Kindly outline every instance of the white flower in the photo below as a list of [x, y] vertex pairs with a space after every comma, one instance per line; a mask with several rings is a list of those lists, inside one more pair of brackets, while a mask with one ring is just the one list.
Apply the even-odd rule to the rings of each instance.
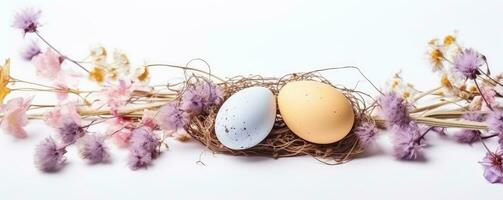
[[414, 87], [412, 84], [404, 82], [401, 76], [400, 77], [400, 72], [397, 72], [390, 81], [386, 82], [386, 85], [385, 92], [393, 91], [395, 92], [408, 102], [412, 102], [417, 94], [418, 94], [418, 92]]

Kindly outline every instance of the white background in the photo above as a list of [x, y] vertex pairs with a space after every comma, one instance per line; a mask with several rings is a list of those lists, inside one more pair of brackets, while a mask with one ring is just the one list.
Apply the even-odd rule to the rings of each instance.
[[[426, 58], [426, 43], [432, 38], [459, 31], [459, 39], [463, 45], [474, 47], [486, 55], [495, 71], [503, 71], [502, 1], [464, 1], [459, 0], [439, 1], [304, 1], [192, 1], [114, 1], [92, 0], [81, 1], [53, 0], [42, 1], [2, 0], [0, 4], [0, 59], [12, 57], [12, 74], [19, 78], [36, 80], [34, 67], [19, 58], [19, 49], [24, 43], [21, 33], [11, 28], [13, 15], [22, 8], [32, 6], [43, 10], [41, 32], [58, 48], [76, 59], [84, 58], [91, 47], [98, 45], [127, 52], [134, 64], [161, 62], [181, 65], [193, 58], [203, 58], [209, 62], [214, 73], [221, 76], [256, 74], [275, 76], [297, 71], [306, 71], [322, 67], [352, 65], [359, 66], [375, 83], [382, 84], [402, 68], [404, 77], [415, 84], [417, 88], [425, 90], [436, 84], [436, 77], [430, 71]], [[40, 122], [31, 122], [28, 127], [29, 139], [17, 140], [8, 135], [0, 134], [0, 199], [270, 199], [497, 199], [503, 197], [503, 185], [491, 185], [484, 180], [480, 164], [484, 151], [481, 145], [459, 145], [448, 139], [430, 136], [426, 162], [397, 162], [390, 154], [390, 146], [387, 134], [380, 136], [377, 144], [367, 156], [339, 166], [328, 166], [308, 157], [281, 159], [249, 158], [213, 155], [196, 142], [184, 144], [170, 140], [171, 150], [165, 153], [148, 170], [130, 171], [126, 164], [126, 151], [113, 148], [113, 163], [106, 165], [89, 166], [79, 159], [74, 148], [69, 149], [68, 164], [60, 173], [44, 174], [35, 169], [33, 163], [34, 147], [40, 140], [54, 132]], [[325, 73], [332, 81], [352, 86], [363, 79], [354, 71]], [[158, 70], [153, 81], [163, 81], [178, 74], [172, 70]], [[374, 94], [369, 85], [361, 82], [360, 88]], [[201, 153], [206, 167], [196, 163]]]

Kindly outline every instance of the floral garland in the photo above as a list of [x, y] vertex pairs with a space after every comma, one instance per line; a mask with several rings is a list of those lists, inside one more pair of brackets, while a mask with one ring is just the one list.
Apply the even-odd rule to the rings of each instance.
[[[42, 11], [34, 9], [24, 9], [14, 17], [13, 27], [21, 30], [23, 35], [32, 34], [48, 48], [43, 50], [36, 41], [31, 41], [21, 53], [22, 58], [34, 65], [38, 76], [47, 80], [48, 84], [26, 81], [10, 76], [10, 59], [0, 69], [0, 97], [1, 127], [4, 132], [18, 138], [25, 138], [29, 135], [24, 129], [30, 119], [43, 119], [48, 125], [56, 130], [56, 136], [46, 138], [36, 147], [35, 160], [36, 167], [45, 172], [55, 172], [64, 167], [66, 148], [71, 145], [76, 145], [82, 158], [93, 164], [110, 162], [109, 148], [105, 141], [110, 139], [118, 146], [129, 150], [128, 163], [131, 169], [147, 168], [166, 148], [165, 139], [172, 136], [183, 142], [194, 137], [213, 151], [228, 150], [217, 141], [213, 143], [206, 141], [214, 133], [210, 129], [205, 137], [195, 137], [207, 127], [204, 123], [232, 93], [227, 90], [238, 83], [248, 87], [250, 82], [225, 80], [202, 70], [181, 66], [162, 64], [150, 64], [132, 68], [127, 55], [117, 50], [109, 60], [108, 51], [102, 47], [94, 48], [86, 60], [78, 61], [67, 56], [49, 43], [41, 34], [39, 19]], [[464, 144], [482, 143], [487, 152], [480, 162], [483, 167], [485, 179], [491, 183], [503, 183], [503, 111], [499, 103], [503, 95], [503, 74], [492, 75], [486, 57], [476, 50], [460, 46], [455, 35], [449, 35], [441, 39], [430, 40], [428, 54], [434, 73], [438, 74], [440, 86], [425, 92], [418, 91], [412, 84], [404, 82], [399, 73], [382, 89], [377, 89], [380, 94], [377, 98], [367, 98], [361, 102], [373, 105], [361, 112], [369, 116], [355, 124], [349, 137], [357, 138], [355, 144], [362, 150], [373, 143], [380, 129], [387, 129], [391, 131], [394, 156], [400, 160], [420, 160], [424, 157], [428, 134], [453, 135], [457, 142]], [[191, 75], [179, 83], [163, 85], [149, 85], [151, 67], [165, 67], [182, 69], [186, 72], [201, 73], [205, 76]], [[56, 94], [58, 100], [57, 104], [41, 105], [32, 103], [33, 97], [24, 98], [20, 97], [3, 102], [10, 92], [51, 92]], [[99, 90], [82, 90], [77, 87], [77, 80], [82, 79], [82, 75], [64, 67], [67, 63], [80, 69], [99, 86]], [[107, 130], [104, 134], [91, 133], [88, 128], [103, 123], [107, 124]], [[497, 138], [499, 146], [495, 148], [488, 147], [484, 141]], [[437, 101], [432, 104], [422, 105], [420, 100], [429, 96]], [[336, 163], [347, 161], [354, 153], [352, 149]], [[241, 155], [247, 155], [245, 151], [229, 151]], [[294, 137], [304, 145], [311, 143]], [[317, 157], [326, 158], [318, 154], [307, 154]], [[197, 118], [198, 127], [192, 123]], [[329, 145], [326, 152], [334, 150]], [[208, 127], [213, 127], [211, 119]], [[299, 74], [293, 74], [294, 80]], [[319, 152], [315, 145], [314, 151]]]

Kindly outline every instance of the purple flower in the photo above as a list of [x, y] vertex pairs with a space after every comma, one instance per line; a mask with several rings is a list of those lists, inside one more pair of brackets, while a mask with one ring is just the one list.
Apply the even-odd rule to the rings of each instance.
[[490, 130], [495, 132], [501, 134], [503, 133], [503, 111], [497, 110], [490, 112], [487, 119], [488, 127]]
[[156, 158], [160, 153], [159, 148], [161, 143], [159, 137], [153, 133], [152, 129], [144, 126], [133, 130], [132, 136], [130, 140], [128, 163], [131, 169], [135, 170], [141, 168], [149, 166], [151, 164], [152, 160]]
[[88, 160], [91, 164], [94, 164], [102, 162], [104, 163], [109, 161], [110, 156], [108, 152], [108, 149], [104, 143], [105, 139], [103, 136], [93, 135], [87, 135], [80, 140], [78, 144], [80, 156], [84, 159]]
[[381, 114], [385, 119], [389, 128], [395, 125], [402, 126], [406, 126], [409, 124], [410, 120], [408, 113], [407, 105], [403, 98], [402, 98], [394, 92], [390, 92], [378, 98], [379, 107], [380, 105]]
[[462, 52], [457, 55], [454, 59], [454, 69], [456, 70], [466, 78], [471, 79], [475, 79], [476, 77], [479, 73], [478, 69], [484, 62], [483, 56], [476, 51], [472, 49], [464, 49]]
[[462, 118], [465, 120], [467, 120], [477, 122], [483, 122], [485, 120], [485, 116], [482, 113], [478, 112], [468, 112], [464, 114], [463, 114]]
[[208, 80], [204, 80], [189, 86], [186, 91], [184, 91], [182, 98], [181, 108], [187, 112], [191, 112], [196, 114], [200, 114], [206, 112], [209, 107], [219, 105], [223, 98], [223, 91], [215, 84]]
[[421, 156], [422, 151], [425, 145], [422, 144], [423, 138], [420, 127], [414, 122], [411, 122], [407, 125], [401, 126], [395, 125], [393, 128], [394, 133], [392, 143], [393, 141], [393, 146], [394, 156], [399, 159], [408, 160], [414, 160]]
[[457, 142], [462, 143], [471, 144], [480, 140], [481, 140], [481, 132], [478, 130], [472, 130], [462, 129], [464, 130], [460, 130], [455, 136]]
[[41, 53], [41, 49], [40, 48], [36, 42], [32, 41], [25, 47], [21, 53], [22, 58], [27, 61], [31, 61], [33, 57], [34, 57]]
[[142, 168], [145, 168], [151, 164], [153, 160], [151, 153], [142, 149], [138, 148], [137, 148], [130, 149], [130, 150], [128, 158], [128, 162], [130, 169], [135, 170]]
[[372, 123], [366, 122], [362, 122], [355, 130], [355, 134], [356, 134], [360, 142], [360, 144], [364, 147], [368, 147], [366, 146], [370, 145], [375, 139], [376, 134], [377, 136], [378, 130], [374, 124]]
[[503, 111], [499, 110], [495, 110], [490, 113], [489, 114], [487, 120], [489, 130], [490, 130], [498, 134], [499, 139], [498, 142], [503, 149]]
[[16, 14], [14, 18], [14, 22], [12, 26], [16, 28], [20, 29], [24, 31], [24, 34], [34, 32], [36, 32], [38, 27], [41, 25], [38, 21], [40, 17], [41, 13], [41, 11], [36, 9], [31, 8], [27, 8]]
[[[481, 133], [479, 130], [475, 130], [463, 129], [464, 130], [460, 130], [457, 134], [455, 134], [456, 141], [460, 143], [464, 143], [471, 144], [480, 140], [481, 140]], [[479, 112], [468, 112], [463, 115], [462, 118], [469, 121], [480, 122], [484, 121], [485, 119], [484, 115]]]
[[84, 136], [85, 132], [83, 128], [75, 122], [73, 121], [65, 123], [59, 128], [59, 136], [61, 140], [64, 144], [70, 144], [74, 143], [77, 139], [83, 136]]
[[188, 124], [190, 119], [190, 115], [186, 112], [178, 107], [177, 103], [175, 102], [171, 102], [161, 107], [157, 115], [158, 120], [157, 120], [159, 125], [161, 129], [171, 131], [175, 131], [181, 129], [182, 129]]
[[130, 140], [130, 146], [133, 147], [139, 147], [146, 150], [147, 151], [152, 152], [154, 158], [155, 156], [158, 152], [158, 148], [160, 144], [160, 139], [156, 136], [158, 135], [154, 134], [152, 129], [148, 127], [143, 126], [138, 128], [134, 129]]
[[481, 162], [481, 163], [484, 168], [484, 176], [487, 181], [491, 183], [503, 183], [503, 152], [501, 149], [496, 152], [488, 152], [484, 158]]
[[55, 141], [51, 138], [47, 138], [41, 142], [36, 148], [35, 157], [35, 163], [38, 168], [43, 171], [47, 172], [51, 172], [56, 171], [62, 168], [64, 164], [65, 160], [64, 156], [66, 152], [65, 148], [60, 148], [56, 145]]

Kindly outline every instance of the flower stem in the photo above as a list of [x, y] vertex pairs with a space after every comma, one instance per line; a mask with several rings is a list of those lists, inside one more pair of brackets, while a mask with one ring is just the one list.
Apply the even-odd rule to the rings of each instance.
[[365, 75], [358, 67], [354, 66], [344, 66], [340, 67], [330, 67], [322, 69], [314, 70], [315, 71], [310, 71], [304, 74], [310, 74], [319, 72], [332, 70], [347, 69], [354, 69], [358, 71], [362, 77], [368, 81], [371, 86], [381, 94], [384, 95], [384, 93], [368, 78]]
[[487, 139], [500, 135], [498, 134], [494, 134], [490, 135], [481, 137], [481, 139]]
[[126, 126], [122, 126], [122, 127], [115, 131], [107, 135], [109, 137], [113, 136], [114, 135], [124, 129], [129, 128]]
[[481, 140], [481, 142], [484, 147], [489, 154], [494, 155], [494, 151], [493, 153], [487, 146], [484, 141], [485, 140]]
[[17, 82], [24, 83], [32, 85], [36, 85], [37, 86], [49, 88], [54, 89], [58, 89], [58, 88], [51, 86], [41, 84], [27, 81], [22, 80], [11, 77], [11, 78], [13, 81], [13, 83]]
[[63, 54], [52, 45], [43, 37], [42, 38], [41, 34], [37, 31], [34, 33], [47, 45], [57, 53], [65, 59], [70, 61], [71, 62], [75, 64], [83, 70], [87, 72], [88, 73], [90, 73], [91, 72], [84, 67], [78, 62], [68, 57]]
[[418, 144], [420, 144], [421, 141], [426, 135], [428, 133], [435, 127], [433, 126], [430, 127], [419, 137], [414, 141]]
[[195, 71], [198, 72], [210, 75], [211, 77], [215, 78], [220, 81], [223, 82], [225, 82], [225, 80], [221, 78], [203, 70], [198, 69], [189, 67], [185, 67], [181, 66], [166, 64], [159, 64], [155, 63], [157, 64], [149, 64], [144, 66], [148, 68], [151, 67], [159, 66], [175, 68], [185, 70]]
[[414, 103], [415, 102], [424, 97], [433, 93], [434, 93], [442, 88], [443, 87], [438, 87], [436, 88], [435, 88], [431, 90], [425, 92], [421, 94], [414, 99]]
[[485, 73], [484, 72], [479, 70], [480, 72], [492, 81], [494, 82], [494, 84], [498, 85], [503, 86], [503, 84], [497, 81], [491, 77], [490, 76], [489, 74]]
[[441, 107], [445, 105], [456, 103], [462, 100], [460, 99], [450, 101], [446, 100], [442, 102], [437, 103], [426, 106], [420, 107], [415, 109], [410, 113], [416, 113], [424, 111], [430, 111], [437, 108]]

